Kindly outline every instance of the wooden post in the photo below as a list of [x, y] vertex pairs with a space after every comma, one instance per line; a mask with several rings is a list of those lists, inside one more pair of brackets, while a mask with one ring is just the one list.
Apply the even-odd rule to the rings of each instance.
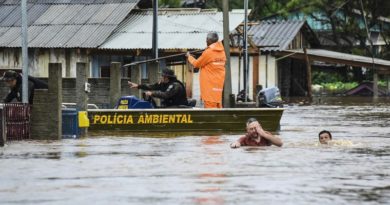
[[186, 77], [186, 93], [188, 98], [192, 98], [193, 97], [192, 93], [193, 85], [193, 75], [194, 69], [192, 65], [187, 61], [187, 62], [186, 66], [187, 64]]
[[389, 97], [390, 95], [390, 75], [387, 75], [387, 93]]
[[311, 66], [311, 62], [307, 53], [307, 49], [305, 48], [303, 48], [304, 52], [305, 58], [307, 69], [307, 87], [308, 91], [307, 92], [307, 97], [308, 95], [310, 102], [312, 99], [312, 88], [311, 90], [312, 83]]
[[71, 51], [69, 49], [65, 49], [65, 75], [66, 77], [70, 77], [71, 75]]
[[230, 38], [229, 33], [230, 35], [229, 22], [229, 2], [228, 0], [224, 0], [222, 1], [223, 9], [223, 36], [224, 48], [226, 57], [225, 74], [225, 78], [223, 92], [223, 107], [227, 108], [231, 107], [230, 102], [231, 102], [230, 97], [232, 93], [231, 71], [230, 54]]
[[121, 96], [121, 76], [120, 63], [118, 62], [112, 62], [110, 68], [110, 106], [113, 108], [118, 100]]
[[5, 127], [6, 129], [5, 120], [5, 116], [3, 110], [5, 108], [1, 108], [0, 111], [0, 136], [1, 134], [0, 139], [0, 147], [3, 147], [5, 145], [7, 137], [6, 136]]
[[50, 131], [48, 135], [49, 139], [54, 139], [58, 140], [62, 138], [62, 67], [61, 63], [49, 63], [49, 70], [48, 87], [49, 87], [48, 91], [49, 95], [48, 95], [50, 103], [48, 108], [50, 111], [48, 118], [48, 124], [47, 126]]
[[378, 74], [376, 70], [374, 68], [373, 73], [374, 71], [373, 76], [373, 100], [375, 103], [378, 99]]
[[[77, 107], [78, 111], [87, 111], [88, 107], [88, 103], [87, 102], [88, 96], [86, 91], [85, 90], [85, 85], [88, 81], [87, 77], [87, 73], [88, 69], [87, 68], [86, 63], [82, 63], [80, 62], [76, 64], [76, 99]], [[83, 137], [87, 135], [87, 128], [80, 128], [80, 136]]]
[[259, 55], [257, 54], [253, 56], [253, 94], [252, 99], [254, 99], [255, 101], [257, 94], [257, 86], [259, 83]]

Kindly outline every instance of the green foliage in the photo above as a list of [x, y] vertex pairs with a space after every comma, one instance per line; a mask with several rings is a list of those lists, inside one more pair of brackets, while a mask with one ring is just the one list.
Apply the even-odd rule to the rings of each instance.
[[319, 71], [320, 72], [316, 71], [318, 72], [313, 72], [312, 76], [312, 80], [313, 84], [317, 84], [321, 85], [325, 83], [330, 83], [343, 81], [344, 80], [342, 76], [338, 73], [331, 73]]
[[181, 7], [181, 0], [159, 0], [159, 7], [175, 8]]
[[328, 83], [323, 83], [319, 85], [323, 86], [324, 90], [328, 91], [332, 91], [332, 92], [336, 91], [340, 92], [342, 91], [346, 91], [351, 89], [359, 85], [358, 84], [357, 82], [344, 82], [336, 81], [338, 82]]

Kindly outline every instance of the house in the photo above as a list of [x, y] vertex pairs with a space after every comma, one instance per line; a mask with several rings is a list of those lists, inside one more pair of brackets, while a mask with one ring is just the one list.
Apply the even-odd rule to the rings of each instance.
[[[374, 67], [377, 74], [390, 75], [390, 61], [345, 53], [330, 51], [323, 48], [315, 34], [306, 21], [294, 20], [271, 20], [273, 21], [250, 22], [248, 30], [249, 54], [250, 53], [248, 78], [249, 96], [253, 99], [256, 95], [256, 89], [257, 85], [262, 85], [262, 88], [276, 86], [280, 88], [281, 94], [285, 99], [292, 97], [311, 97], [311, 73], [312, 67], [327, 65], [337, 65], [340, 69], [354, 66], [370, 69]], [[238, 29], [239, 31], [233, 34], [232, 55], [231, 59], [232, 71], [233, 93], [237, 93], [243, 89], [242, 47], [242, 30]]]
[[[206, 39], [207, 33], [211, 31], [217, 32], [222, 41], [223, 35], [223, 13], [213, 9], [209, 10], [196, 8], [160, 9], [158, 19], [158, 38], [159, 56], [184, 53], [189, 50], [201, 50], [207, 48]], [[151, 55], [152, 43], [152, 27], [153, 15], [151, 10], [135, 10], [130, 13], [129, 17], [124, 20], [112, 34], [99, 48], [102, 52], [108, 50], [112, 53], [118, 53], [127, 54], [136, 61], [145, 59]], [[184, 55], [160, 61], [160, 67], [166, 67], [174, 69], [179, 79], [186, 82], [187, 70], [186, 60]], [[129, 68], [132, 80], [137, 82], [146, 81], [150, 78], [157, 78], [150, 75], [156, 75], [156, 71], [150, 71], [147, 64]], [[111, 61], [112, 57], [103, 54], [101, 55], [96, 55], [93, 62], [94, 77], [101, 77], [102, 71], [108, 66]], [[241, 23], [244, 17], [244, 12], [241, 10], [234, 10], [229, 13], [230, 23], [229, 27], [232, 31]], [[198, 90], [198, 74], [194, 74], [193, 89]], [[195, 91], [196, 96], [192, 97], [199, 98], [199, 91]]]
[[[65, 0], [54, 1], [36, 0], [30, 0], [28, 8], [29, 21], [28, 26], [29, 66], [31, 75], [42, 77], [47, 77], [48, 62], [61, 62], [63, 65], [64, 77], [75, 77], [75, 66], [77, 61], [87, 61], [90, 66], [90, 77], [108, 77], [109, 73], [108, 67], [113, 60], [124, 64], [144, 59], [150, 55], [152, 44], [152, 11], [148, 9], [138, 9], [138, 0], [87, 0], [83, 1]], [[205, 35], [211, 31], [217, 31], [222, 39], [222, 13], [215, 10], [204, 10], [197, 8], [180, 8], [178, 9], [159, 9], [159, 44], [160, 56], [197, 49], [202, 49], [206, 48]], [[0, 4], [0, 70], [15, 69], [21, 69], [21, 18], [19, 1], [6, 1]], [[243, 11], [231, 11], [230, 16], [230, 28], [234, 28], [243, 20]], [[124, 70], [123, 75], [129, 77], [132, 72]], [[143, 73], [144, 77], [147, 78], [147, 73]]]
[[[29, 66], [30, 74], [39, 77], [48, 77], [48, 62], [61, 62], [63, 67], [63, 75], [67, 77], [74, 77], [76, 62], [81, 61], [87, 62], [91, 64], [94, 54], [99, 47], [111, 34], [124, 19], [128, 16], [132, 9], [136, 8], [138, 0], [85, 0], [81, 1], [65, 0], [52, 1], [38, 0], [30, 0], [28, 6], [28, 26]], [[21, 69], [21, 14], [20, 1], [0, 1], [0, 34], [0, 70], [13, 69]]]
[[[349, 34], [340, 35], [338, 46], [333, 37], [332, 32], [332, 28], [329, 17], [327, 16], [325, 12], [317, 11], [307, 14], [299, 10], [293, 10], [285, 17], [277, 14], [263, 18], [263, 20], [294, 20], [307, 21], [308, 24], [317, 35], [322, 47], [327, 49], [334, 50], [338, 50], [350, 47], [357, 47], [361, 44], [360, 39], [358, 39], [354, 36]], [[373, 43], [374, 49], [374, 53], [378, 54], [383, 51], [384, 47], [388, 45], [388, 39], [384, 39], [383, 33], [382, 29], [390, 30], [390, 19], [379, 15], [378, 20], [378, 24], [371, 26], [369, 30], [370, 34], [370, 40], [371, 41], [366, 40], [365, 44], [370, 46], [370, 41]], [[357, 23], [360, 29], [365, 32], [365, 24], [361, 14], [360, 10], [356, 9], [352, 9], [350, 14], [354, 19]], [[341, 21], [349, 21], [345, 14], [343, 10], [338, 10], [333, 13], [333, 16], [341, 17], [338, 19]], [[372, 18], [369, 14], [367, 18]]]
[[[306, 21], [289, 20], [291, 21], [271, 21], [251, 22], [248, 29], [249, 43], [249, 76], [248, 74], [249, 94], [250, 98], [255, 98], [256, 85], [260, 84], [263, 87], [269, 87], [276, 86], [280, 88], [284, 97], [290, 94], [290, 90], [285, 91], [290, 88], [292, 95], [305, 95], [300, 93], [302, 89], [306, 90], [306, 67], [304, 63], [296, 62], [292, 62], [294, 65], [294, 69], [288, 69], [283, 66], [276, 54], [284, 50], [299, 49], [314, 47], [318, 47], [320, 45], [318, 40]], [[232, 47], [237, 48], [233, 50], [231, 59], [232, 71], [233, 93], [237, 93], [244, 88], [243, 78], [242, 53], [242, 36], [235, 36]], [[285, 79], [294, 79], [294, 84], [298, 84], [298, 86], [287, 85]]]

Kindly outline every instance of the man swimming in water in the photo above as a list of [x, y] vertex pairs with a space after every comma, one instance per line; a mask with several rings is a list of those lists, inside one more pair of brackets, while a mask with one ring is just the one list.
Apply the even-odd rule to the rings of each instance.
[[329, 144], [332, 139], [332, 136], [330, 132], [326, 130], [324, 130], [320, 132], [319, 135], [319, 142], [322, 144]]
[[284, 144], [283, 143], [280, 138], [279, 138], [264, 130], [263, 129], [258, 121], [254, 118], [249, 118], [246, 124], [246, 128], [247, 132], [245, 136], [243, 136], [237, 140], [238, 141], [232, 143], [230, 146], [232, 148], [238, 148], [241, 146], [268, 146], [275, 145], [280, 147]]

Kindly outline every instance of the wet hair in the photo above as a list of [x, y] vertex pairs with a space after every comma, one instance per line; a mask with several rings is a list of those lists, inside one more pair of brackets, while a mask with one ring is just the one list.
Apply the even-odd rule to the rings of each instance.
[[252, 123], [254, 122], [258, 122], [259, 121], [255, 118], [249, 118], [246, 123], [247, 126]]
[[219, 39], [218, 34], [215, 32], [209, 32], [207, 35], [207, 40], [211, 42], [212, 43], [214, 43], [218, 41]]
[[327, 133], [329, 135], [330, 139], [332, 139], [332, 135], [329, 131], [325, 130], [324, 130], [320, 132], [318, 136], [319, 136], [319, 140], [320, 139], [320, 135], [325, 134], [323, 133]]

